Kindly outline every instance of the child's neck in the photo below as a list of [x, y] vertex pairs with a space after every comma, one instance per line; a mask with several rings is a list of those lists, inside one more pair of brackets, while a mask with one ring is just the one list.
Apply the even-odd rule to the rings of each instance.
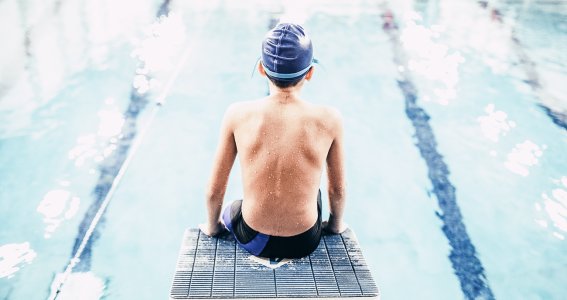
[[270, 81], [269, 86], [269, 93], [270, 97], [280, 99], [288, 99], [290, 100], [295, 99], [299, 99], [299, 97], [301, 90], [303, 86], [303, 82], [301, 82], [294, 86], [284, 88], [280, 88], [276, 86], [272, 83]]

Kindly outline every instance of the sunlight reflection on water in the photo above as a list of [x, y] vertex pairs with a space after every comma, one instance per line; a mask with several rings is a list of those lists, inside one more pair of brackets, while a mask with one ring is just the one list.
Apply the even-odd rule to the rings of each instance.
[[[104, 294], [106, 286], [104, 281], [92, 272], [77, 272], [70, 274], [66, 281], [65, 289], [61, 290], [57, 297], [58, 300], [74, 300], [78, 299], [85, 300], [97, 300], [102, 298]], [[63, 275], [58, 273], [54, 282], [58, 282]], [[52, 286], [51, 291], [52, 297], [56, 292], [56, 287]]]
[[480, 124], [483, 135], [490, 140], [494, 142], [498, 142], [499, 138], [506, 135], [510, 130], [516, 126], [515, 122], [507, 119], [508, 115], [503, 111], [495, 110], [495, 105], [491, 103], [485, 107], [485, 111], [488, 115], [484, 115], [477, 118], [477, 120]]
[[106, 106], [97, 113], [99, 120], [98, 129], [96, 134], [92, 133], [85, 133], [79, 136], [76, 144], [68, 153], [68, 159], [73, 160], [76, 167], [81, 167], [88, 162], [98, 162], [111, 154], [116, 148], [117, 139], [115, 137], [120, 134], [125, 121], [124, 116], [112, 98], [105, 99]]
[[546, 145], [540, 146], [529, 140], [527, 140], [522, 143], [516, 145], [507, 155], [507, 160], [505, 163], [505, 167], [512, 172], [521, 175], [525, 177], [529, 175], [529, 167], [531, 167], [538, 164], [539, 158], [543, 155], [543, 151], [548, 147]]
[[[565, 232], [567, 232], [567, 176], [563, 176], [560, 180], [554, 180], [554, 183], [558, 186], [549, 193], [545, 192], [541, 194], [541, 203], [536, 203], [535, 206], [537, 212], [545, 211], [555, 228], [551, 228], [553, 236], [561, 240], [565, 239]], [[542, 219], [535, 219], [536, 223], [545, 228], [549, 228], [547, 220]], [[563, 233], [557, 232], [556, 229], [563, 232]]]
[[139, 46], [132, 52], [132, 56], [137, 58], [143, 62], [143, 67], [137, 69], [137, 74], [146, 74], [150, 72], [169, 71], [177, 62], [179, 49], [183, 46], [186, 38], [185, 27], [183, 20], [180, 15], [171, 12], [168, 16], [162, 16], [145, 31], [146, 38], [141, 41]]
[[35, 251], [30, 247], [30, 242], [26, 242], [22, 243], [18, 243], [8, 244], [0, 246], [0, 278], [8, 277], [9, 278], [13, 276], [17, 272], [21, 269], [22, 264], [26, 263], [30, 264], [35, 259], [37, 255]]
[[[68, 220], [74, 217], [79, 210], [80, 202], [80, 198], [72, 195], [70, 191], [63, 189], [56, 189], [47, 192], [37, 208], [37, 212], [43, 215], [46, 226], [44, 236], [46, 239], [50, 237], [64, 220]], [[62, 186], [68, 186], [68, 182], [63, 182]]]
[[[428, 28], [417, 23], [422, 20], [419, 15], [414, 12], [406, 15], [406, 26], [401, 32], [400, 39], [404, 47], [411, 57], [408, 62], [408, 68], [415, 74], [417, 74], [427, 80], [432, 82], [431, 92], [435, 97], [434, 101], [439, 104], [443, 105], [447, 105], [457, 97], [456, 87], [459, 81], [459, 65], [466, 61], [458, 51], [450, 50], [448, 46], [435, 41], [445, 29], [441, 26], [435, 25]], [[428, 96], [424, 96], [424, 100], [429, 101], [434, 100]]]

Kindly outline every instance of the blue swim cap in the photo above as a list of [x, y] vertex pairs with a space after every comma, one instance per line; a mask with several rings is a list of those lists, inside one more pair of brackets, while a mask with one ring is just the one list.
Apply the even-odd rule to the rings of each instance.
[[285, 23], [280, 23], [268, 32], [262, 44], [262, 64], [268, 76], [275, 79], [285, 81], [293, 81], [305, 75], [312, 65], [314, 61], [313, 56], [313, 48], [311, 40], [300, 25]]

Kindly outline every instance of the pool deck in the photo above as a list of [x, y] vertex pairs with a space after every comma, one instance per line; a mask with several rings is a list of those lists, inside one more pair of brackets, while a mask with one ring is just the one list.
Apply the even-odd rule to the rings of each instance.
[[354, 232], [350, 229], [339, 235], [324, 234], [316, 250], [309, 256], [299, 259], [272, 260], [255, 257], [239, 247], [233, 237], [229, 233], [218, 237], [209, 237], [196, 229], [187, 229], [184, 234], [169, 299], [305, 299], [314, 298], [337, 299], [380, 299], [380, 294], [366, 263]]

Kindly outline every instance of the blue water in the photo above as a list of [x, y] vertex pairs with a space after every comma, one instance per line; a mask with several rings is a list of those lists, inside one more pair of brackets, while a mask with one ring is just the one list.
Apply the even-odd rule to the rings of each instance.
[[[567, 4], [562, 2], [535, 2], [417, 1], [318, 1], [308, 2], [252, 1], [245, 4], [220, 1], [151, 1], [143, 4], [133, 1], [6, 2], [0, 2], [0, 15], [6, 22], [0, 71], [0, 299], [47, 299], [62, 282], [59, 299], [162, 299], [167, 297], [183, 230], [205, 220], [204, 191], [224, 109], [232, 102], [262, 97], [267, 91], [267, 82], [257, 74], [250, 78], [264, 32], [279, 19], [301, 20], [311, 35], [321, 65], [302, 94], [308, 101], [336, 106], [344, 116], [347, 160], [348, 196], [346, 219], [357, 235], [384, 299], [563, 299], [567, 293], [567, 146], [565, 81], [567, 77]], [[239, 164], [234, 165], [225, 201], [242, 197]], [[66, 276], [62, 276], [76, 254], [80, 258]]]

